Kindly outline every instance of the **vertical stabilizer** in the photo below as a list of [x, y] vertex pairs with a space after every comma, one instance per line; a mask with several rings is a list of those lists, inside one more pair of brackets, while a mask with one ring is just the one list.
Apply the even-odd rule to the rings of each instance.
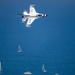
[[24, 9], [23, 15], [28, 15], [27, 11], [25, 10]]

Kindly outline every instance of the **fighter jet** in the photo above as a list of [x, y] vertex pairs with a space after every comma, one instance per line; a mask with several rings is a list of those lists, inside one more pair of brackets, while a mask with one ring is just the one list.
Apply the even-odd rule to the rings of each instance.
[[23, 22], [23, 25], [26, 20], [27, 18], [28, 20], [26, 26], [27, 27], [32, 27], [30, 26], [34, 20], [39, 18], [46, 17], [49, 15], [47, 14], [37, 13], [34, 7], [36, 5], [30, 5], [29, 13], [28, 14], [26, 10], [24, 10], [23, 14], [17, 14], [22, 16], [22, 24]]

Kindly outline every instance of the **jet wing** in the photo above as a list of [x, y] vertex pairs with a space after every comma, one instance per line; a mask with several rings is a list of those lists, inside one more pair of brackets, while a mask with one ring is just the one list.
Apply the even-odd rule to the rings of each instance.
[[30, 10], [29, 11], [31, 12], [28, 12], [32, 15], [35, 15], [36, 13], [36, 9], [35, 11], [34, 5], [30, 5]]
[[30, 27], [31, 23], [37, 18], [29, 18], [27, 22], [26, 27]]

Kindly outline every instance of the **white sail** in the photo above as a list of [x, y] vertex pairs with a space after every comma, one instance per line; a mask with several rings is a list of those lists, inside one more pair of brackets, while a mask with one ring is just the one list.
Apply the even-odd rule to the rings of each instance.
[[57, 72], [55, 75], [59, 75]]
[[43, 63], [42, 70], [44, 70], [44, 65]]
[[22, 52], [21, 46], [19, 44], [18, 48], [18, 52]]
[[43, 63], [42, 70], [43, 72], [47, 72], [47, 69], [46, 71], [45, 67]]
[[2, 70], [1, 65], [1, 61], [0, 64], [0, 73]]

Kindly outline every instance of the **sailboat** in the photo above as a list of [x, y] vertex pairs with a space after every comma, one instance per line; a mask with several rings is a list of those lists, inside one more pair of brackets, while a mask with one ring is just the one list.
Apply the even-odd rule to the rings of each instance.
[[46, 71], [45, 67], [43, 63], [42, 70], [43, 72], [47, 72], [47, 69]]
[[30, 75], [33, 74], [29, 71], [23, 73], [26, 75]]
[[18, 48], [18, 52], [22, 52], [21, 46], [19, 44]]
[[0, 73], [2, 70], [1, 65], [1, 61], [0, 64]]
[[57, 72], [55, 75], [59, 75]]

